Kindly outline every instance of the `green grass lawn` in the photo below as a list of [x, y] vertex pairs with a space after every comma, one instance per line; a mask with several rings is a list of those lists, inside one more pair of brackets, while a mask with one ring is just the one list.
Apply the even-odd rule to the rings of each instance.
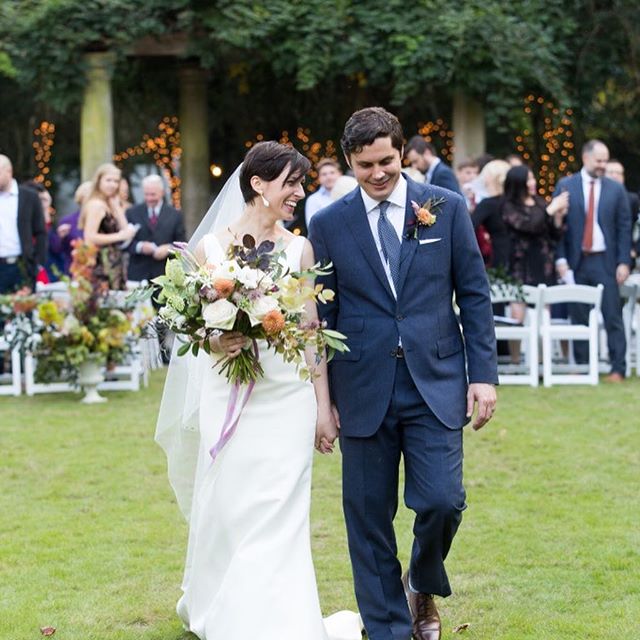
[[[639, 525], [640, 453], [640, 380], [634, 379], [621, 386], [577, 387], [537, 389], [507, 387], [499, 389], [499, 409], [492, 423], [478, 434], [467, 429], [465, 471], [469, 507], [447, 564], [455, 594], [441, 604], [445, 638], [498, 639], [634, 639], [640, 638], [640, 529]], [[24, 640], [41, 638], [40, 627], [56, 626], [55, 640], [187, 640], [173, 611], [179, 591], [187, 531], [166, 480], [164, 455], [152, 440], [163, 379], [157, 372], [149, 388], [139, 393], [110, 393], [107, 405], [83, 406], [73, 394], [0, 399], [0, 639]], [[323, 611], [355, 607], [340, 504], [339, 453], [329, 457], [316, 456], [312, 522], [314, 552]], [[403, 563], [410, 549], [411, 515], [403, 509], [396, 520]], [[471, 623], [464, 635], [452, 635], [452, 628], [462, 623]]]

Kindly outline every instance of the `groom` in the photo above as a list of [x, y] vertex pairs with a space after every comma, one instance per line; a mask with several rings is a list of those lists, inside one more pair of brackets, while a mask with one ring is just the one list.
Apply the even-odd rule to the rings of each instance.
[[[357, 599], [369, 640], [439, 640], [440, 622], [433, 595], [448, 596], [451, 592], [444, 562], [466, 506], [462, 480], [462, 428], [477, 407], [474, 429], [480, 429], [491, 417], [495, 407], [497, 374], [493, 320], [487, 278], [468, 212], [460, 194], [430, 185], [421, 185], [402, 175], [403, 135], [398, 118], [380, 107], [371, 107], [355, 112], [346, 124], [341, 144], [347, 161], [360, 186], [313, 217], [309, 234], [318, 261], [333, 263], [333, 270], [323, 283], [337, 292], [334, 301], [319, 308], [329, 326], [347, 335], [350, 352], [336, 354], [330, 365], [331, 392], [339, 417], [343, 472], [343, 503]], [[398, 475], [401, 454], [405, 470], [404, 501], [415, 513], [413, 549], [407, 574], [402, 575], [393, 525], [398, 503]], [[411, 201], [430, 210], [431, 216], [415, 212]], [[462, 336], [452, 303], [453, 296], [461, 314]]]

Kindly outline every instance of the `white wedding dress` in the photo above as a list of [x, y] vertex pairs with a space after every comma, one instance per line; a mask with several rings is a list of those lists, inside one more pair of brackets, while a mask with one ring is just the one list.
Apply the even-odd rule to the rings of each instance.
[[[218, 441], [229, 394], [229, 385], [213, 366], [213, 357], [209, 356], [212, 366], [204, 368], [199, 415], [200, 441], [191, 514], [187, 558], [178, 613], [185, 626], [202, 640], [353, 640], [360, 639], [361, 623], [356, 613], [340, 612], [323, 623], [311, 555], [309, 518], [311, 477], [316, 415], [316, 402], [312, 383], [301, 381], [293, 365], [284, 363], [281, 357], [263, 345], [259, 354], [265, 375], [256, 384], [234, 434], [213, 462], [208, 451]], [[208, 262], [215, 264], [224, 258], [223, 250], [215, 235], [205, 235], [204, 244]], [[299, 270], [304, 238], [295, 238], [285, 250], [291, 270]]]

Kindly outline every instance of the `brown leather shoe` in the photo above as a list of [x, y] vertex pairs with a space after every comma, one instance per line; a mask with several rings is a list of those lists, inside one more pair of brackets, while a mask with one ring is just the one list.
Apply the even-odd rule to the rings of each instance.
[[439, 615], [432, 595], [417, 593], [412, 592], [409, 587], [408, 572], [401, 577], [413, 623], [413, 635], [416, 640], [440, 640], [441, 636], [441, 624]]
[[624, 376], [621, 374], [617, 372], [613, 372], [606, 376], [605, 381], [609, 383], [620, 383], [624, 381]]

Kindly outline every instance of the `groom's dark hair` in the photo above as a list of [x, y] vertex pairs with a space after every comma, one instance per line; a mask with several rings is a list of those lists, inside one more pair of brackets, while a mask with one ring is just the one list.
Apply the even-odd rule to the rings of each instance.
[[381, 107], [368, 107], [355, 112], [346, 123], [341, 141], [342, 150], [348, 159], [352, 153], [358, 153], [362, 151], [363, 147], [371, 145], [377, 138], [391, 137], [392, 146], [402, 153], [404, 139], [401, 125], [397, 117]]
[[289, 171], [282, 184], [293, 178], [298, 179], [307, 174], [311, 167], [311, 162], [291, 146], [272, 141], [264, 141], [254, 145], [247, 154], [243, 162], [239, 180], [240, 186], [244, 201], [249, 204], [258, 194], [251, 185], [250, 180], [254, 175], [266, 181], [274, 181], [289, 164]]

